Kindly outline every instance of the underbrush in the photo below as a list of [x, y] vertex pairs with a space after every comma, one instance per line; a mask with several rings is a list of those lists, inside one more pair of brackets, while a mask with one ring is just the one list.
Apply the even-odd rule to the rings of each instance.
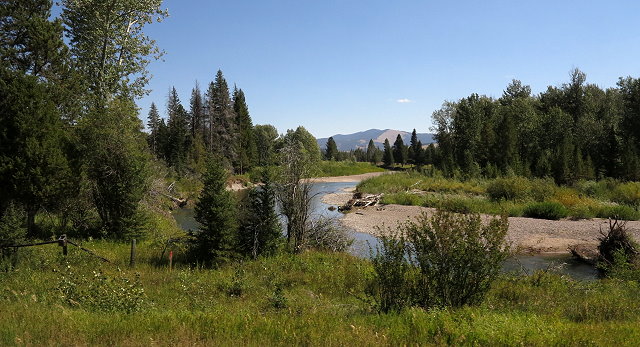
[[[29, 251], [29, 256], [14, 270], [0, 273], [0, 345], [209, 345], [213, 344], [314, 345], [402, 345], [431, 343], [435, 344], [490, 345], [627, 345], [640, 339], [640, 288], [636, 282], [605, 280], [583, 283], [543, 272], [530, 277], [503, 276], [494, 282], [481, 304], [454, 309], [432, 309], [408, 308], [396, 313], [377, 314], [364, 298], [365, 284], [373, 269], [369, 261], [338, 253], [307, 252], [298, 256], [287, 254], [229, 265], [215, 271], [179, 264], [171, 271], [165, 266], [154, 266], [146, 261], [159, 255], [144, 242], [139, 246], [140, 262], [134, 270], [127, 267], [128, 245], [94, 240], [83, 245], [112, 260], [114, 264], [105, 263], [74, 248], [69, 248], [69, 256], [63, 258], [57, 245], [48, 245]], [[113, 280], [109, 288], [126, 288], [125, 278], [144, 291], [144, 303], [133, 310], [108, 308], [104, 310], [90, 305], [76, 305], [65, 299], [59, 287], [67, 262], [78, 276], [85, 276], [86, 288], [103, 280], [94, 278], [94, 271]]]

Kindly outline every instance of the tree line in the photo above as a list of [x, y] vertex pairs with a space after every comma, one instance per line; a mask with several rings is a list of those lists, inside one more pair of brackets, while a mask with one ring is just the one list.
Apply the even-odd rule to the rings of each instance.
[[600, 179], [608, 177], [625, 180], [640, 180], [640, 80], [629, 77], [619, 79], [616, 87], [604, 89], [586, 82], [586, 74], [575, 68], [570, 74], [570, 81], [558, 87], [550, 86], [544, 92], [533, 96], [529, 87], [514, 79], [498, 99], [474, 94], [455, 102], [447, 101], [432, 116], [437, 143], [430, 162], [448, 176], [472, 177], [515, 174], [530, 177], [553, 177], [558, 184], [566, 184], [582, 179]]
[[387, 138], [383, 145], [383, 149], [378, 148], [372, 139], [369, 140], [366, 150], [362, 148], [358, 148], [348, 151], [339, 151], [336, 143], [333, 137], [328, 138], [322, 157], [326, 160], [368, 162], [377, 165], [381, 163], [386, 167], [390, 168], [397, 164], [402, 165], [410, 164], [412, 165], [421, 166], [432, 163], [436, 148], [432, 143], [425, 147], [420, 139], [418, 141], [416, 130], [413, 129], [409, 145], [405, 145], [402, 135], [398, 134], [392, 146]]

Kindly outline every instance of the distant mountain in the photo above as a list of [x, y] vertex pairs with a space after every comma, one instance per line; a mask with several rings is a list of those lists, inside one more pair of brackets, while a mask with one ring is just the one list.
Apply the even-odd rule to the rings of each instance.
[[[346, 151], [361, 148], [366, 149], [367, 146], [370, 139], [373, 139], [375, 145], [382, 148], [385, 139], [388, 139], [392, 146], [399, 133], [401, 135], [405, 144], [409, 145], [411, 137], [411, 132], [402, 131], [390, 129], [381, 130], [377, 129], [371, 129], [366, 131], [349, 134], [340, 134], [332, 136], [337, 145], [338, 149], [342, 151]], [[418, 140], [422, 141], [423, 145], [426, 145], [435, 142], [433, 138], [434, 134], [426, 133], [417, 133]], [[320, 138], [316, 140], [321, 149], [325, 149], [328, 138]]]

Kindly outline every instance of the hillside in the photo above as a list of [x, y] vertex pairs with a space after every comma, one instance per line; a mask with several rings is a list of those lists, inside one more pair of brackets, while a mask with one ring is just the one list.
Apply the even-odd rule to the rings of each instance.
[[[378, 129], [371, 129], [351, 134], [338, 134], [332, 136], [336, 143], [339, 150], [346, 151], [361, 148], [366, 148], [370, 139], [373, 139], [374, 143], [381, 148], [386, 138], [392, 145], [399, 133], [402, 137], [404, 142], [408, 145], [411, 137], [411, 132], [389, 129], [382, 130]], [[427, 133], [418, 133], [417, 135], [419, 140], [425, 145], [435, 142], [433, 138], [433, 134]], [[326, 147], [327, 138], [319, 138], [317, 141], [320, 148]]]

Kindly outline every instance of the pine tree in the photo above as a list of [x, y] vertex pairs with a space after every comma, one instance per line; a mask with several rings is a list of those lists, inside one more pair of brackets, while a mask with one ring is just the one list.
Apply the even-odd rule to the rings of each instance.
[[204, 136], [204, 126], [205, 121], [204, 108], [204, 104], [201, 91], [197, 81], [195, 86], [192, 90], [190, 101], [189, 123], [190, 127], [191, 135], [194, 139], [197, 134]]
[[377, 148], [374, 143], [372, 139], [370, 139], [369, 143], [368, 143], [366, 155], [368, 161], [375, 165], [376, 163], [377, 165], [376, 158], [376, 152]]
[[421, 155], [421, 151], [422, 149], [420, 144], [419, 146], [419, 143], [417, 135], [415, 128], [414, 128], [412, 132], [409, 149], [408, 150], [408, 158], [409, 162], [415, 164], [415, 165], [419, 165], [419, 159]]
[[237, 130], [238, 149], [237, 150], [237, 161], [235, 166], [241, 175], [255, 165], [257, 158], [257, 149], [255, 139], [253, 126], [246, 101], [244, 92], [240, 89], [234, 88], [233, 96], [234, 112], [236, 117], [235, 126]]
[[394, 165], [395, 164], [394, 155], [389, 142], [388, 139], [385, 139], [384, 146], [383, 162], [386, 167], [390, 167]]
[[147, 126], [150, 132], [148, 139], [149, 145], [153, 153], [157, 155], [158, 151], [158, 133], [160, 125], [160, 116], [155, 103], [152, 102], [149, 112]]
[[326, 144], [325, 157], [326, 160], [337, 160], [338, 152], [337, 144], [336, 143], [333, 138], [334, 137], [329, 137]]
[[226, 188], [228, 175], [221, 163], [221, 158], [209, 160], [203, 179], [204, 186], [195, 207], [195, 219], [200, 225], [199, 230], [194, 232], [194, 245], [192, 254], [197, 261], [209, 265], [217, 266], [233, 258], [236, 241], [237, 227], [236, 207], [231, 194]]
[[395, 162], [396, 162], [402, 165], [405, 165], [407, 161], [408, 153], [407, 148], [404, 144], [404, 143], [400, 134], [398, 134], [393, 147], [393, 155]]
[[186, 168], [185, 166], [189, 149], [190, 135], [188, 120], [188, 115], [181, 103], [174, 86], [170, 92], [167, 104], [169, 140], [167, 144], [168, 146], [168, 163], [179, 172], [183, 172]]
[[235, 116], [231, 99], [229, 93], [229, 88], [221, 70], [218, 70], [215, 81], [210, 84], [208, 94], [209, 129], [209, 135], [208, 144], [210, 152], [225, 159], [226, 164], [230, 165], [236, 161], [237, 149], [237, 133], [235, 127]]
[[60, 119], [60, 115], [51, 95], [51, 89], [37, 77], [9, 71], [2, 69], [0, 74], [0, 212], [6, 207], [9, 201], [15, 201], [24, 207], [27, 213], [27, 228], [33, 237], [35, 215], [42, 207], [53, 208], [65, 197], [73, 192], [72, 180], [69, 161], [64, 150], [67, 135]]
[[265, 170], [261, 180], [262, 186], [253, 188], [249, 194], [247, 211], [242, 223], [238, 237], [238, 245], [241, 253], [251, 256], [254, 259], [261, 255], [273, 255], [277, 250], [278, 242], [282, 237], [282, 230], [275, 210], [276, 194], [275, 188], [270, 170]]

